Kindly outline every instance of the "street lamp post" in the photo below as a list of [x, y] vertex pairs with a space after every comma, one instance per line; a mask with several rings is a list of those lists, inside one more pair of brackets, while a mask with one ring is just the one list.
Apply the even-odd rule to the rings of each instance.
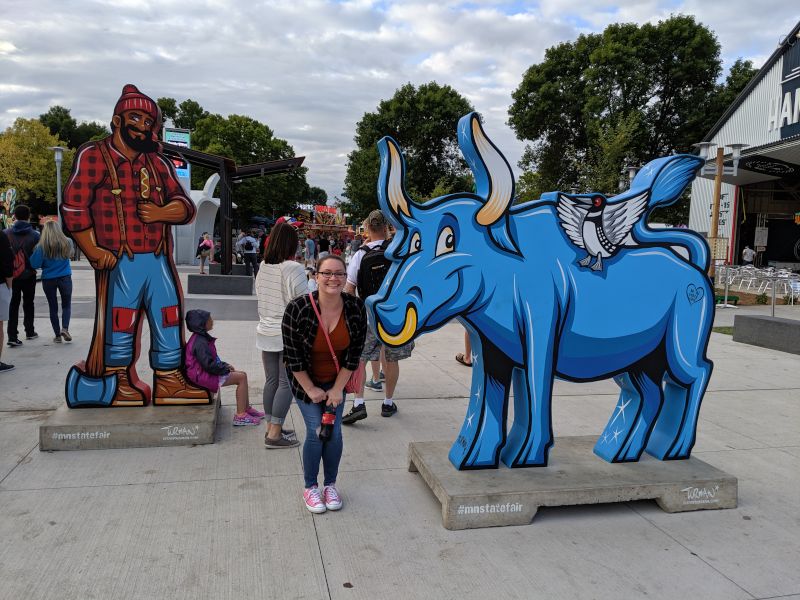
[[58, 222], [61, 223], [60, 214], [60, 207], [62, 200], [61, 168], [63, 161], [63, 154], [66, 149], [60, 146], [55, 146], [48, 148], [54, 151], [54, 158], [56, 166], [57, 197], [56, 199], [57, 207], [57, 211], [56, 211]]
[[723, 175], [737, 176], [738, 166], [741, 156], [741, 150], [748, 145], [736, 143], [726, 145], [732, 150], [732, 167], [724, 166], [725, 145], [718, 145], [714, 162], [710, 164], [711, 150], [716, 144], [712, 142], [702, 142], [693, 145], [699, 148], [699, 157], [706, 162], [700, 171], [702, 175], [715, 174], [711, 220], [708, 235], [709, 242], [712, 250], [712, 258], [709, 269], [709, 276], [713, 283], [715, 277], [716, 259], [718, 252], [718, 229], [722, 179]]

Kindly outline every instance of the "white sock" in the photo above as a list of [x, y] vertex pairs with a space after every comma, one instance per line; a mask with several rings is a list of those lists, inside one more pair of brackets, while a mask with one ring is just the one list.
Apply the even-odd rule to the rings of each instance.
[[383, 402], [384, 405], [391, 406], [393, 403], [393, 399], [391, 398], [385, 398]]
[[364, 398], [360, 398], [356, 397], [353, 402], [353, 408], [358, 407], [364, 404], [365, 403]]

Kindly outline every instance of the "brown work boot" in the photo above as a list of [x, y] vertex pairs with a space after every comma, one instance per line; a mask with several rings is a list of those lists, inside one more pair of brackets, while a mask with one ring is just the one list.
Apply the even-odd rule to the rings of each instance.
[[206, 404], [211, 404], [211, 395], [209, 391], [188, 381], [179, 369], [163, 371], [156, 369], [154, 380], [154, 405], [173, 405]]
[[115, 374], [117, 381], [117, 387], [111, 406], [125, 406], [129, 407], [138, 406], [146, 406], [149, 402], [149, 395], [142, 389], [133, 385], [129, 378], [128, 367], [108, 367], [104, 370], [106, 375]]

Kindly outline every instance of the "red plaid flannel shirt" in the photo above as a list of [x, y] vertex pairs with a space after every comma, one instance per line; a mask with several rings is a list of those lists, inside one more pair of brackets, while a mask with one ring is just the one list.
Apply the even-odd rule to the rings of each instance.
[[[83, 146], [79, 151], [72, 174], [66, 185], [62, 207], [63, 223], [69, 231], [81, 231], [94, 227], [97, 244], [119, 255], [122, 248], [122, 227], [124, 226], [127, 245], [133, 254], [159, 252], [163, 250], [164, 234], [168, 227], [161, 223], [143, 223], [137, 213], [137, 203], [142, 201], [142, 169], [146, 168], [149, 175], [149, 197], [147, 201], [162, 205], [174, 200], [182, 202], [187, 207], [187, 215], [182, 223], [191, 222], [195, 213], [194, 204], [187, 198], [170, 162], [157, 153], [141, 154], [132, 162], [108, 144], [110, 159], [115, 166], [121, 190], [119, 196], [120, 208], [119, 212], [116, 197], [112, 192], [112, 179], [100, 149], [101, 142], [93, 142]], [[157, 182], [152, 173], [153, 168], [156, 172]]]

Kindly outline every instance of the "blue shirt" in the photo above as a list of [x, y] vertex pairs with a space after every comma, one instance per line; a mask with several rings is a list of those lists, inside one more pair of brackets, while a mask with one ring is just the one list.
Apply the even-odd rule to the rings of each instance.
[[30, 264], [35, 269], [42, 269], [42, 279], [53, 279], [71, 275], [71, 268], [69, 259], [53, 259], [45, 257], [41, 247], [37, 245], [30, 257]]

